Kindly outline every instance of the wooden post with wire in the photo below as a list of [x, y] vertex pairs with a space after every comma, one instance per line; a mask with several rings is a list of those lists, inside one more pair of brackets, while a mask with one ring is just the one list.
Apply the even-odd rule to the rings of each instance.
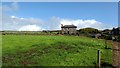
[[107, 49], [107, 36], [105, 36], [105, 49]]
[[98, 54], [97, 57], [98, 55], [97, 60], [97, 64], [98, 68], [100, 68], [101, 64], [101, 55], [100, 50], [98, 50]]

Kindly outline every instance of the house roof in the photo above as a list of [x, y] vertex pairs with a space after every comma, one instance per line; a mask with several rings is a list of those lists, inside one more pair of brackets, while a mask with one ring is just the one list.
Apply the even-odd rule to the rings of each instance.
[[77, 28], [77, 26], [73, 25], [63, 25], [65, 26], [61, 26], [61, 28]]

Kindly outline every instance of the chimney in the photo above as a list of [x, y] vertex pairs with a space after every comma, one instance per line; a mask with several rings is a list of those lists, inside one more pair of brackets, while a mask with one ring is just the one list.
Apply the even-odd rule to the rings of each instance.
[[61, 24], [61, 27], [63, 27], [63, 24]]

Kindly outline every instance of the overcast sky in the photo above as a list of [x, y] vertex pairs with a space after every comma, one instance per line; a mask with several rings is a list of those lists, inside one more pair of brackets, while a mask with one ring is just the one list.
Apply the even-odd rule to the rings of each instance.
[[100, 29], [110, 29], [118, 26], [118, 3], [116, 2], [3, 2], [0, 8], [2, 8], [2, 25], [1, 24], [0, 27], [2, 26], [2, 29], [0, 29], [1, 30], [10, 30], [27, 31], [33, 31], [50, 30], [56, 30], [60, 29], [60, 25], [62, 24], [65, 25], [69, 25], [73, 24], [77, 26], [77, 29], [89, 27]]

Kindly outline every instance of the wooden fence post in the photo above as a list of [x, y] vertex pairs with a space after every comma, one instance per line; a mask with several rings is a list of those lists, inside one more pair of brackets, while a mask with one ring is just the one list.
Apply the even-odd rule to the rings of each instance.
[[98, 55], [97, 60], [98, 68], [100, 68], [101, 64], [101, 57], [100, 50], [98, 50], [98, 54], [97, 57]]
[[107, 49], [107, 38], [105, 38], [105, 49]]

